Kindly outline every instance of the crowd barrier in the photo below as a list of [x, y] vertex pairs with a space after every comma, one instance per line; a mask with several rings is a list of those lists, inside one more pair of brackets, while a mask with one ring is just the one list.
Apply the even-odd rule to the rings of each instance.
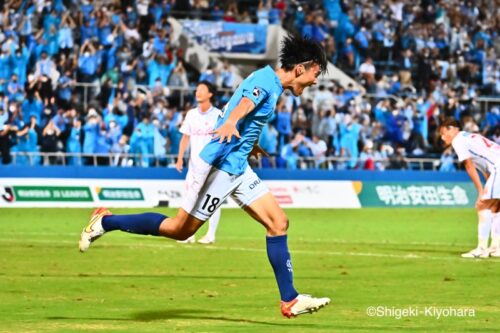
[[[280, 204], [285, 208], [351, 208], [374, 207], [473, 207], [478, 194], [464, 171], [444, 173], [429, 171], [348, 171], [256, 169], [256, 173], [263, 179]], [[0, 166], [0, 207], [153, 207], [157, 206], [180, 207], [184, 196], [184, 180], [186, 172], [180, 173], [171, 168], [153, 168], [42, 166], [38, 167], [20, 166]], [[228, 200], [223, 207], [237, 207], [235, 202]]]

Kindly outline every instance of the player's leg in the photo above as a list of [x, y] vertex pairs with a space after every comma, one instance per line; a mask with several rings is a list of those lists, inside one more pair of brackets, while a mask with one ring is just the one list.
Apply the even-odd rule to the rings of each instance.
[[268, 258], [273, 269], [280, 293], [281, 299], [281, 311], [284, 316], [291, 317], [306, 313], [311, 313], [318, 310], [330, 303], [330, 298], [317, 298], [307, 295], [298, 294], [293, 285], [293, 271], [291, 259], [287, 243], [287, 239], [288, 219], [272, 194], [269, 192], [257, 199], [244, 208], [250, 215], [264, 226], [267, 232], [266, 241]]
[[491, 237], [491, 243], [489, 251], [490, 256], [495, 257], [500, 257], [500, 199], [498, 199], [497, 198], [495, 207], [492, 211]]
[[497, 165], [493, 172], [489, 176], [485, 184], [484, 189], [483, 196], [483, 200], [491, 199], [492, 203], [490, 207], [492, 213], [491, 224], [491, 243], [489, 249], [489, 255], [493, 257], [500, 257], [500, 176], [496, 170], [500, 170], [500, 165]]
[[[202, 184], [206, 177], [206, 172], [200, 172], [191, 162], [189, 166], [185, 181], [185, 185], [186, 189], [184, 197], [183, 207], [189, 207], [184, 210], [192, 208], [192, 203], [196, 200], [197, 194], [201, 188]], [[195, 234], [193, 234], [187, 238], [183, 240], [177, 240], [178, 243], [183, 244], [191, 244], [196, 242]], [[209, 169], [209, 165], [205, 165], [206, 168]], [[197, 179], [201, 177], [203, 179]]]
[[328, 304], [331, 300], [327, 298], [316, 298], [306, 295], [299, 295], [293, 284], [293, 271], [290, 254], [288, 249], [287, 240], [288, 219], [274, 197], [253, 171], [249, 168], [245, 173], [243, 181], [231, 196], [243, 207], [246, 212], [266, 228], [266, 245], [268, 257], [274, 272], [280, 293], [281, 299], [281, 308], [282, 314], [288, 317], [294, 316], [305, 313], [311, 313]]
[[213, 214], [210, 218], [208, 222], [208, 228], [207, 232], [198, 242], [202, 244], [211, 244], [215, 242], [216, 234], [221, 214], [221, 208], [218, 208]]
[[462, 258], [485, 258], [489, 257], [488, 245], [488, 241], [490, 236], [493, 215], [492, 210], [495, 206], [495, 202], [491, 200], [483, 200], [476, 206], [478, 217], [478, 224], [477, 231], [478, 243], [476, 248], [468, 252], [462, 254]]
[[196, 177], [197, 183], [188, 190], [183, 206], [178, 212], [175, 217], [169, 217], [159, 213], [150, 213], [119, 215], [112, 215], [109, 210], [102, 208], [95, 210], [86, 228], [82, 231], [79, 244], [80, 251], [85, 252], [93, 241], [97, 239], [107, 232], [118, 230], [126, 232], [145, 235], [162, 236], [178, 240], [183, 240], [189, 237], [195, 233], [210, 215], [200, 215], [196, 213], [196, 209], [200, 205], [198, 192], [202, 187], [214, 177], [210, 175], [212, 170], [208, 167], [200, 171], [200, 175]]
[[291, 301], [297, 297], [298, 293], [294, 287], [293, 282], [293, 271], [291, 263], [291, 259], [287, 243], [287, 239], [288, 219], [272, 194], [268, 192], [248, 205], [243, 207], [246, 212], [266, 228], [266, 242], [267, 254], [275, 275], [282, 301], [287, 302]]
[[158, 213], [151, 212], [139, 214], [114, 215], [108, 210], [104, 208], [99, 208], [93, 212], [89, 223], [82, 233], [79, 244], [80, 251], [85, 252], [93, 241], [101, 237], [104, 233], [119, 230], [125, 232], [144, 235], [161, 236], [167, 237], [178, 240], [182, 240], [187, 238], [193, 234], [204, 222], [195, 217], [190, 215], [181, 208], [175, 217], [171, 217]]

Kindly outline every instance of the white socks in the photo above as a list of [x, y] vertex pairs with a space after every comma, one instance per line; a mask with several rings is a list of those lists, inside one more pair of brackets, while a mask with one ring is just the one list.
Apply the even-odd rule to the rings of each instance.
[[208, 230], [206, 235], [209, 240], [215, 241], [215, 237], [220, 218], [221, 214], [221, 210], [219, 207], [213, 214], [210, 218], [209, 221]]
[[478, 247], [482, 248], [483, 249], [487, 249], [488, 247], [488, 242], [490, 234], [490, 232], [492, 224], [492, 218], [493, 214], [492, 214], [491, 210], [486, 210], [486, 209], [478, 212], [479, 223], [478, 224]]
[[500, 248], [500, 212], [498, 212], [492, 214], [491, 225], [491, 247], [493, 247]]

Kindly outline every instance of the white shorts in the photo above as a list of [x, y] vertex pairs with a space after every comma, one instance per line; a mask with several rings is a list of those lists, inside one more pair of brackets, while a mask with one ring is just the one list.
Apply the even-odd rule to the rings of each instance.
[[186, 212], [202, 221], [208, 220], [212, 214], [216, 211], [229, 196], [242, 207], [247, 206], [265, 194], [269, 192], [267, 187], [249, 166], [242, 175], [233, 175], [206, 164], [189, 169], [186, 179], [187, 191], [182, 207]]
[[496, 164], [494, 170], [489, 176], [484, 187], [484, 193], [482, 197], [483, 200], [500, 199], [500, 164]]

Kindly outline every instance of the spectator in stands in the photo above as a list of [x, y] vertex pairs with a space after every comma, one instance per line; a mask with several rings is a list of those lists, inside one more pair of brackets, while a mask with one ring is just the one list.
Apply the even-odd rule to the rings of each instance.
[[[170, 141], [170, 145], [169, 153], [177, 156], [180, 141], [182, 137], [182, 133], [180, 132], [180, 128], [183, 118], [182, 113], [174, 109], [170, 109], [167, 114], [167, 124], [168, 140]], [[185, 112], [192, 107], [187, 103], [184, 107]]]
[[370, 90], [373, 90], [375, 83], [375, 79], [376, 69], [374, 65], [371, 57], [366, 57], [365, 62], [361, 64], [359, 68], [359, 72], [361, 76], [362, 76], [366, 83], [366, 87]]
[[138, 124], [133, 133], [130, 142], [132, 152], [137, 154], [144, 155], [140, 161], [140, 165], [146, 167], [150, 165], [151, 161], [151, 157], [146, 155], [153, 155], [154, 151], [154, 145], [155, 127], [150, 121], [149, 115], [143, 115], [141, 123]]
[[298, 150], [300, 145], [304, 139], [304, 137], [302, 134], [298, 133], [291, 142], [286, 144], [281, 148], [280, 154], [281, 160], [285, 161], [285, 165], [287, 169], [293, 170], [297, 169], [297, 165], [299, 157]]
[[16, 160], [16, 164], [21, 165], [38, 165], [40, 160], [39, 156], [29, 155], [32, 153], [38, 153], [38, 142], [39, 134], [40, 130], [37, 124], [37, 117], [32, 116], [28, 123], [25, 123], [23, 127], [18, 130], [16, 134], [17, 136], [17, 143], [13, 150], [19, 153], [25, 153], [29, 154], [25, 156], [21, 155], [17, 156]]
[[317, 113], [321, 110], [328, 110], [333, 108], [334, 99], [334, 95], [333, 94], [330, 90], [326, 88], [325, 84], [320, 84], [318, 88], [318, 89], [314, 95], [313, 104], [313, 108], [315, 112], [316, 113]]
[[11, 78], [7, 85], [7, 91], [9, 100], [18, 101], [22, 101], [24, 96], [24, 87], [18, 80], [18, 78], [16, 74], [12, 74]]
[[344, 118], [339, 127], [340, 129], [340, 156], [348, 158], [347, 167], [351, 169], [356, 167], [357, 163], [358, 153], [359, 155], [358, 146], [358, 141], [360, 133], [361, 127], [357, 121], [351, 115], [347, 114]]
[[220, 73], [221, 81], [220, 87], [224, 88], [234, 88], [235, 83], [234, 74], [228, 61], [226, 59], [223, 64], [223, 67]]
[[368, 170], [376, 170], [376, 157], [374, 152], [373, 149], [374, 144], [371, 140], [367, 140], [364, 146], [362, 151], [359, 156], [359, 163], [358, 167], [359, 169]]
[[45, 160], [44, 164], [52, 165], [56, 163], [57, 158], [54, 153], [59, 152], [59, 143], [58, 143], [61, 132], [53, 122], [50, 120], [43, 130], [42, 134], [41, 147], [41, 151], [45, 153], [49, 153], [48, 159]]
[[42, 118], [42, 114], [44, 106], [42, 101], [38, 93], [39, 92], [37, 92], [33, 94], [29, 94], [25, 100], [23, 101], [21, 106], [23, 113], [26, 117], [30, 117], [35, 116], [38, 120], [39, 122]]
[[444, 172], [456, 171], [456, 168], [454, 163], [455, 159], [455, 156], [453, 152], [452, 147], [450, 146], [445, 149], [442, 154], [440, 158], [440, 162], [439, 171]]
[[277, 154], [278, 146], [278, 133], [274, 126], [273, 126], [271, 122], [268, 122], [266, 126], [263, 129], [260, 136], [259, 140], [259, 144], [265, 152], [267, 152], [269, 155], [274, 156]]
[[304, 142], [306, 146], [310, 149], [312, 157], [313, 157], [314, 161], [315, 168], [320, 168], [320, 167], [325, 161], [326, 154], [327, 150], [327, 145], [325, 141], [321, 139], [318, 135], [314, 134], [313, 133], [312, 138], [313, 139], [305, 138], [304, 137]]
[[338, 153], [338, 135], [337, 128], [338, 126], [336, 117], [336, 113], [334, 109], [325, 112], [323, 117], [320, 121], [318, 130], [317, 134], [322, 140], [327, 143], [327, 145], [330, 151], [330, 155], [335, 155], [336, 150]]
[[282, 147], [289, 142], [289, 137], [292, 133], [291, 112], [285, 108], [285, 101], [282, 97], [278, 103], [275, 111], [276, 113], [276, 129], [278, 133], [278, 143], [279, 147]]
[[260, 0], [258, 6], [258, 8], [256, 14], [258, 20], [257, 24], [264, 25], [268, 25], [269, 23], [269, 14], [271, 6], [271, 1], [269, 0]]
[[496, 129], [500, 127], [500, 110], [498, 107], [494, 107], [486, 113], [486, 114], [481, 125], [482, 129], [482, 134], [487, 137], [494, 133]]
[[41, 52], [41, 56], [40, 60], [38, 60], [35, 66], [35, 78], [38, 78], [42, 76], [50, 77], [52, 72], [55, 67], [55, 65], [51, 58], [47, 55], [49, 54], [45, 50]]
[[[69, 130], [69, 134], [66, 145], [66, 151], [71, 154], [82, 154], [82, 145], [83, 133], [82, 122], [79, 117], [74, 117], [72, 126]], [[80, 166], [82, 163], [80, 156], [70, 156], [68, 159], [68, 165], [76, 165]]]
[[18, 80], [20, 85], [22, 86], [24, 91], [24, 86], [26, 82], [27, 74], [27, 69], [29, 58], [29, 52], [27, 48], [23, 43], [11, 56], [11, 63], [13, 68], [12, 70], [12, 74], [15, 74]]
[[7, 83], [10, 77], [11, 73], [11, 68], [9, 65], [9, 58], [5, 51], [1, 50], [0, 51], [0, 92], [5, 93], [7, 88]]
[[58, 87], [57, 91], [58, 105], [65, 109], [70, 108], [70, 102], [73, 92], [75, 81], [72, 77], [72, 72], [68, 70], [58, 79]]
[[[100, 135], [100, 128], [102, 121], [100, 117], [95, 109], [91, 108], [88, 112], [86, 117], [86, 121], [83, 127], [84, 135], [84, 139], [82, 151], [83, 153], [88, 155], [95, 154], [97, 150], [97, 142]], [[86, 155], [84, 165], [91, 165], [94, 161]]]
[[404, 147], [398, 146], [400, 147], [397, 147], [394, 154], [390, 156], [389, 161], [390, 159], [390, 163], [389, 168], [399, 170], [404, 169], [408, 169], [408, 164], [405, 159], [405, 155], [406, 155]]
[[96, 79], [96, 75], [98, 67], [98, 58], [96, 54], [96, 49], [91, 41], [87, 40], [80, 48], [79, 58], [78, 62], [79, 74], [79, 81], [86, 83], [91, 83]]
[[185, 88], [189, 88], [189, 83], [185, 67], [184, 66], [184, 62], [180, 60], [172, 73], [168, 82], [169, 86]]

